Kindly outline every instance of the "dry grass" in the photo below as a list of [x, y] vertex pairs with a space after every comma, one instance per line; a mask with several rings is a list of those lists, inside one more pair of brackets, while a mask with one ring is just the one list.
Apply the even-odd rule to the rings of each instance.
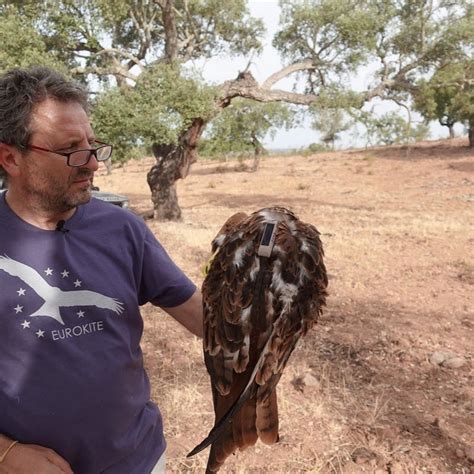
[[[408, 149], [396, 147], [338, 153], [332, 152], [309, 156], [265, 157], [256, 173], [246, 171], [252, 164], [201, 162], [193, 166], [190, 176], [177, 187], [184, 217], [180, 223], [148, 222], [151, 228], [176, 261], [199, 286], [202, 281], [201, 269], [209, 257], [210, 242], [226, 218], [238, 211], [251, 212], [265, 205], [281, 204], [293, 209], [302, 219], [315, 224], [322, 233], [330, 279], [328, 308], [319, 324], [297, 348], [279, 385], [281, 442], [272, 448], [260, 444], [227, 460], [223, 473], [469, 473], [472, 467], [465, 455], [467, 447], [474, 445], [474, 395], [472, 370], [474, 315], [473, 203], [465, 197], [474, 195], [474, 169], [471, 152], [462, 140], [451, 142], [424, 143]], [[142, 309], [146, 325], [143, 346], [154, 397], [162, 409], [168, 443], [168, 472], [204, 472], [207, 453], [188, 460], [185, 454], [206, 435], [213, 423], [211, 396], [200, 343], [151, 305]], [[143, 212], [151, 208], [145, 176], [153, 161], [145, 158], [115, 170], [111, 176], [99, 175], [96, 181], [102, 189], [129, 194], [134, 211]], [[464, 367], [454, 370], [432, 366], [428, 360], [433, 350], [450, 350], [467, 359]]]

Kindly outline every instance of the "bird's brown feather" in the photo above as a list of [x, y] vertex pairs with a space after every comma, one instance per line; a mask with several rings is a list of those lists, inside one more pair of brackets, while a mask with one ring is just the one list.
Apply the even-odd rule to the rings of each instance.
[[[258, 438], [269, 444], [278, 441], [278, 416], [276, 386], [287, 362], [298, 341], [315, 323], [325, 303], [327, 282], [326, 270], [323, 261], [323, 251], [318, 232], [314, 226], [301, 222], [290, 210], [275, 207], [260, 210], [248, 216], [242, 213], [232, 216], [224, 225], [211, 244], [214, 256], [202, 288], [204, 307], [204, 355], [212, 386], [216, 423], [209, 436], [189, 454], [193, 455], [212, 443], [207, 472], [217, 472], [229, 455], [254, 444]], [[274, 247], [270, 257], [258, 257], [258, 249], [265, 226], [270, 221], [278, 221]]]

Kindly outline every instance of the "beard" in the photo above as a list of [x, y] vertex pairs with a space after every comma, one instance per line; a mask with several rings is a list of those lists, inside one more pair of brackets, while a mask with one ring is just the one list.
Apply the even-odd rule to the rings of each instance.
[[64, 175], [58, 176], [37, 169], [30, 173], [26, 185], [28, 194], [31, 196], [38, 207], [45, 211], [52, 212], [67, 212], [82, 204], [89, 202], [91, 198], [91, 183], [76, 183], [76, 181], [88, 179], [92, 181], [93, 172], [87, 169], [75, 168], [71, 174], [66, 179]]

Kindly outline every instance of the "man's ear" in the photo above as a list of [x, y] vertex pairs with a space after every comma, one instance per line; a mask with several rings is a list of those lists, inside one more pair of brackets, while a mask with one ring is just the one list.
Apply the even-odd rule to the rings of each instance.
[[16, 176], [20, 173], [19, 166], [19, 161], [21, 157], [21, 153], [16, 147], [4, 143], [0, 143], [0, 164], [3, 168], [6, 173], [11, 176]]

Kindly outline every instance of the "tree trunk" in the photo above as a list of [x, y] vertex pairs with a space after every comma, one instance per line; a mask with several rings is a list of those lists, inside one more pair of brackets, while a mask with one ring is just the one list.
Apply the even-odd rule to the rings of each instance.
[[252, 133], [252, 144], [254, 148], [254, 158], [253, 165], [251, 171], [253, 172], [257, 171], [258, 167], [259, 167], [260, 159], [262, 154], [265, 150], [263, 146], [254, 133]]
[[440, 125], [447, 127], [449, 132], [449, 139], [451, 139], [455, 138], [455, 135], [454, 126], [456, 122], [448, 118], [441, 118], [437, 121], [439, 121]]
[[106, 169], [106, 173], [107, 175], [111, 175], [112, 173], [112, 161], [113, 160], [109, 159], [104, 162], [104, 164]]
[[449, 124], [451, 125], [448, 125], [449, 134], [449, 138], [452, 139], [456, 138], [455, 137], [454, 124]]
[[190, 127], [182, 134], [177, 145], [169, 144], [154, 144], [152, 150], [157, 162], [147, 174], [147, 181], [152, 193], [152, 200], [154, 209], [153, 213], [153, 217], [158, 220], [171, 220], [176, 221], [181, 219], [181, 209], [178, 203], [176, 187], [176, 183], [178, 179], [183, 179], [188, 175], [191, 164], [196, 161], [196, 149], [197, 143], [203, 131], [205, 122], [199, 118], [194, 120]]
[[153, 215], [155, 219], [162, 220], [179, 220], [181, 217], [181, 210], [177, 201], [176, 182], [179, 177], [177, 175], [177, 165], [180, 153], [179, 146], [154, 144], [152, 150], [157, 162], [147, 174], [147, 181], [152, 193], [152, 199], [154, 210]]
[[469, 121], [468, 135], [469, 139], [469, 146], [474, 148], [474, 118], [471, 118]]

